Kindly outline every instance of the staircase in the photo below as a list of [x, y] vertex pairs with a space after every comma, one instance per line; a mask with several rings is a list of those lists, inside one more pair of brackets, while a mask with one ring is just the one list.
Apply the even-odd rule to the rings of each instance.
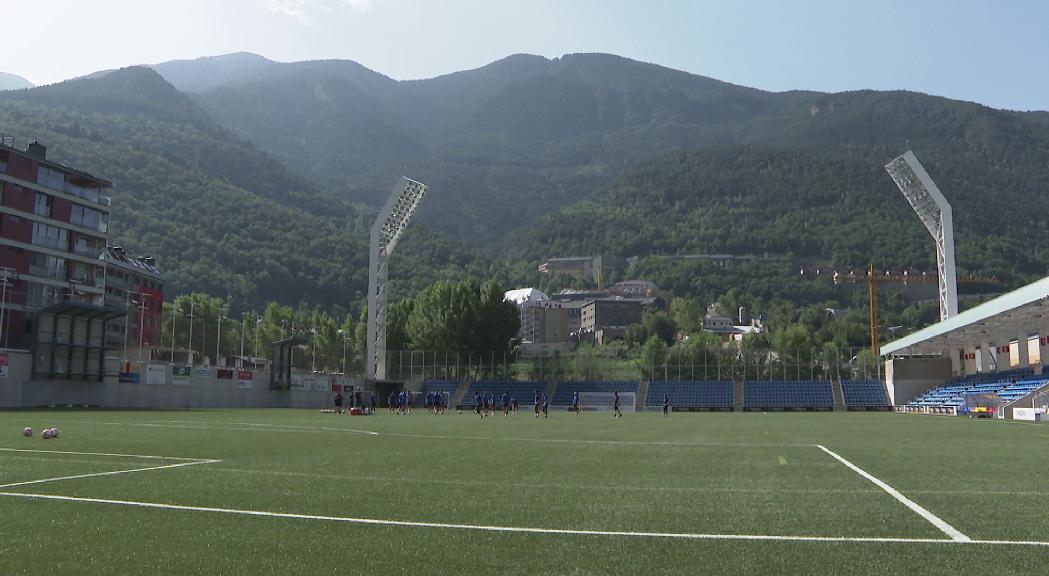
[[846, 407], [844, 401], [843, 392], [840, 380], [832, 380], [831, 381], [834, 399], [834, 411], [846, 411]]
[[637, 392], [635, 409], [637, 412], [641, 412], [645, 410], [645, 400], [647, 397], [647, 392], [649, 385], [649, 381], [641, 380], [638, 387], [638, 392]]
[[453, 408], [460, 405], [469, 387], [469, 382], [464, 380], [460, 382], [459, 386], [456, 390], [452, 395], [450, 399], [450, 407]]
[[744, 386], [742, 380], [734, 380], [734, 405], [733, 410], [737, 412], [743, 411], [744, 407]]

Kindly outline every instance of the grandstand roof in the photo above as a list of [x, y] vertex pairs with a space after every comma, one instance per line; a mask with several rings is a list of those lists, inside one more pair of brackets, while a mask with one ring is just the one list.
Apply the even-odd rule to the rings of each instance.
[[885, 345], [880, 348], [881, 355], [907, 355], [945, 353], [948, 348], [986, 344], [989, 340], [996, 344], [1006, 344], [995, 340], [1000, 336], [1018, 337], [1022, 333], [1028, 334], [1039, 331], [1043, 316], [1049, 313], [1049, 276], [1003, 295]]
[[510, 301], [520, 306], [524, 302], [532, 301], [533, 302], [544, 301], [549, 299], [544, 293], [534, 288], [523, 288], [506, 291], [504, 294], [504, 301]]

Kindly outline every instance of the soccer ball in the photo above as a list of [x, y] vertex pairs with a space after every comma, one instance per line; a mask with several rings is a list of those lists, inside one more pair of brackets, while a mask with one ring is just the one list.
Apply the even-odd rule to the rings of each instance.
[[25, 437], [31, 437], [33, 434], [33, 429], [30, 427], [25, 427], [22, 432]]
[[52, 437], [52, 433], [50, 429], [45, 429], [42, 433], [42, 438], [45, 439], [51, 439]]
[[51, 437], [54, 438], [58, 438], [60, 433], [58, 428], [51, 428]]
[[456, 412], [461, 415], [463, 413], [461, 412], [463, 411], [459, 410]]

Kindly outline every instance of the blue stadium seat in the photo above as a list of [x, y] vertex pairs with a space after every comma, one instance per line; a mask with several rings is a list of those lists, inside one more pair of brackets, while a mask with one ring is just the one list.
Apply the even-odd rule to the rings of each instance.
[[890, 405], [885, 385], [880, 380], [841, 380], [844, 404], [848, 407], [886, 407]]
[[828, 381], [797, 380], [799, 381], [777, 380], [765, 381], [744, 381], [744, 408], [773, 409], [833, 409], [834, 403], [832, 384]]
[[649, 385], [645, 401], [646, 407], [662, 407], [665, 395], [673, 407], [684, 408], [732, 408], [734, 404], [734, 385], [732, 381], [652, 381]]

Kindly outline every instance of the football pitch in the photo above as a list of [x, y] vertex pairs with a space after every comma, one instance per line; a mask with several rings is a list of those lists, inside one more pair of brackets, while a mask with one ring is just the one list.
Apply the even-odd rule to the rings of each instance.
[[[468, 413], [351, 416], [293, 410], [105, 411], [0, 411], [0, 574], [31, 574], [951, 574], [976, 571], [998, 574], [1041, 574], [1049, 564], [1049, 425], [879, 413], [679, 413], [665, 419], [657, 414], [553, 413], [538, 421], [529, 413], [480, 419]], [[61, 429], [60, 439], [42, 440], [39, 431], [52, 425]], [[21, 436], [23, 426], [35, 428], [31, 439]]]

